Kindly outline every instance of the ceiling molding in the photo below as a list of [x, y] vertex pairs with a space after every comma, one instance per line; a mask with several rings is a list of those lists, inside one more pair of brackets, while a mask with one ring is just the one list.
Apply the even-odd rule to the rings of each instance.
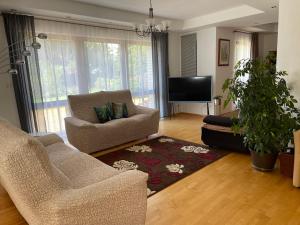
[[[53, 0], [49, 1], [35, 0], [22, 0], [22, 4], [20, 4], [20, 0], [1, 0], [0, 5], [0, 10], [9, 10], [13, 9], [25, 13], [32, 14], [40, 16], [57, 17], [69, 19], [77, 19], [93, 22], [97, 22], [109, 24], [113, 24], [133, 27], [135, 23], [145, 23], [146, 16], [144, 14], [131, 12], [127, 11], [98, 6], [77, 2], [73, 2], [65, 0]], [[172, 24], [172, 28], [176, 30], [180, 30], [182, 26], [183, 22], [178, 20], [170, 20]], [[164, 20], [169, 20], [169, 19], [160, 17], [156, 17], [157, 21]]]
[[[134, 12], [90, 4], [86, 2], [81, 2], [73, 0], [22, 0], [21, 5], [19, 0], [0, 0], [0, 10], [7, 10], [14, 9], [20, 12], [42, 17], [57, 18], [80, 21], [88, 23], [98, 23], [128, 27], [132, 27], [136, 24], [143, 24], [148, 15], [137, 12]], [[263, 24], [277, 22], [278, 16], [277, 11], [271, 9], [270, 4], [273, 4], [279, 0], [268, 0], [268, 2], [261, 2], [261, 0], [249, 0], [249, 5], [247, 4], [238, 5], [239, 2], [248, 2], [245, 0], [235, 0], [237, 7], [229, 8], [189, 19], [182, 20], [176, 19], [171, 19], [164, 17], [155, 17], [156, 21], [169, 20], [171, 23], [170, 30], [180, 32], [207, 28], [213, 26], [226, 26], [242, 28], [245, 27], [250, 27]], [[181, 0], [174, 0], [173, 8], [176, 8], [176, 2], [182, 3]], [[213, 5], [216, 2], [211, 0]], [[159, 4], [164, 4], [166, 3], [160, 2]], [[172, 10], [171, 6], [168, 10]], [[175, 11], [181, 10], [177, 8]], [[102, 2], [99, 0], [99, 4]], [[132, 0], [133, 2], [138, 0]]]
[[190, 19], [184, 21], [183, 27], [182, 28], [183, 30], [187, 30], [194, 29], [200, 27], [204, 27], [210, 25], [217, 24], [221, 22], [230, 21], [246, 17], [261, 14], [265, 12], [247, 5], [243, 5], [241, 6], [224, 10], [217, 12]]

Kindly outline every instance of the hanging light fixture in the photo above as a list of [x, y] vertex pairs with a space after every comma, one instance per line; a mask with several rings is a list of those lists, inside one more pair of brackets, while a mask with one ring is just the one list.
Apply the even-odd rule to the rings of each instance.
[[155, 22], [154, 15], [154, 11], [152, 5], [152, 0], [150, 0], [149, 16], [147, 20], [146, 18], [146, 24], [140, 24], [140, 25], [135, 27], [135, 30], [138, 36], [143, 37], [147, 37], [151, 35], [151, 33], [157, 32], [161, 32], [165, 33], [168, 32], [169, 26], [169, 21], [162, 21], [161, 23], [157, 24]]

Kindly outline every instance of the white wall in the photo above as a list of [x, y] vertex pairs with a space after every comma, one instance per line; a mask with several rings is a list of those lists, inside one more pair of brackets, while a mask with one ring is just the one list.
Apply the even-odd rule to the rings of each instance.
[[[20, 127], [20, 124], [17, 109], [14, 92], [11, 76], [7, 73], [1, 73], [6, 71], [10, 68], [8, 66], [6, 67], [1, 69], [0, 80], [0, 117], [7, 119], [9, 121], [15, 125], [19, 127]], [[0, 15], [0, 49], [4, 48], [4, 50], [7, 45], [4, 27], [3, 20], [3, 19]], [[9, 63], [8, 59], [4, 61], [6, 62], [1, 62], [1, 66]], [[5, 56], [6, 57], [8, 53], [6, 54], [1, 54]], [[2, 50], [1, 53], [3, 52]]]
[[[216, 74], [215, 87], [215, 91], [214, 93], [216, 97], [218, 95], [223, 96], [222, 102], [223, 102], [227, 94], [223, 94], [222, 88], [224, 83], [226, 79], [231, 78], [232, 78], [234, 71], [234, 54], [235, 49], [234, 36], [234, 29], [230, 28], [217, 28], [216, 39], [217, 43], [216, 62]], [[230, 55], [229, 66], [218, 66], [218, 45], [219, 39], [226, 39], [230, 40]], [[222, 104], [221, 110], [221, 114], [222, 113], [228, 112], [232, 110], [232, 106], [230, 105], [229, 105], [224, 109]]]
[[269, 51], [277, 51], [277, 44], [278, 34], [276, 33], [259, 33], [259, 56], [260, 58], [264, 58], [268, 55]]
[[[234, 36], [233, 29], [229, 28], [218, 28], [214, 27], [203, 30], [197, 31], [197, 75], [212, 75], [213, 79], [213, 96], [219, 95], [223, 95], [222, 87], [224, 82], [227, 78], [231, 78], [233, 75], [234, 47]], [[229, 39], [231, 47], [230, 52], [230, 61], [229, 66], [218, 66], [218, 42], [220, 38], [223, 39]], [[205, 115], [207, 114], [206, 109], [206, 104], [193, 103], [189, 104], [181, 104], [181, 111], [184, 112]], [[233, 106], [229, 106], [225, 109], [221, 108], [221, 112], [227, 112], [231, 110]], [[214, 114], [213, 103], [210, 103], [210, 114]]]
[[[215, 82], [216, 64], [216, 27], [206, 29], [195, 32], [197, 33], [197, 75], [202, 76], [211, 75], [213, 79], [213, 87]], [[181, 104], [181, 112], [205, 115], [207, 114], [207, 109], [206, 104], [198, 103], [188, 103], [184, 104]], [[210, 103], [210, 113], [213, 114], [213, 107]], [[216, 93], [214, 89], [213, 95]]]
[[214, 77], [216, 70], [215, 66], [216, 64], [216, 31], [216, 27], [212, 27], [207, 29], [198, 31], [197, 34], [197, 74], [200, 75], [213, 75]]
[[[223, 96], [222, 102], [224, 102], [226, 96], [226, 92], [224, 95], [222, 88], [224, 81], [228, 78], [232, 78], [234, 71], [234, 61], [235, 49], [234, 28], [229, 28], [215, 27], [210, 29], [201, 30], [197, 32], [197, 70], [198, 75], [213, 75], [213, 96], [219, 95]], [[259, 52], [261, 57], [265, 57], [269, 51], [277, 51], [277, 33], [259, 33]], [[226, 39], [230, 40], [230, 61], [229, 66], [218, 66], [218, 45], [219, 39]], [[206, 115], [206, 106], [203, 104], [192, 103], [194, 104], [181, 104], [181, 111], [184, 112], [197, 114]], [[230, 111], [235, 107], [230, 103], [225, 109], [221, 106], [221, 114]], [[214, 112], [213, 108], [213, 104], [210, 104], [210, 113], [213, 114]]]
[[299, 102], [300, 100], [300, 38], [300, 27], [299, 23], [300, 19], [300, 0], [281, 0], [279, 7], [279, 17], [278, 40], [278, 48], [277, 66], [279, 70], [285, 70], [289, 73], [287, 79], [289, 86], [293, 89], [293, 93]]

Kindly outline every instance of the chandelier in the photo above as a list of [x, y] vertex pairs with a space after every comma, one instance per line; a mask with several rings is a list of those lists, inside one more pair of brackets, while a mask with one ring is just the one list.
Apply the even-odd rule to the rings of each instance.
[[146, 24], [140, 24], [140, 25], [135, 27], [135, 30], [138, 36], [143, 37], [147, 37], [151, 35], [152, 33], [156, 32], [160, 32], [164, 33], [168, 32], [169, 25], [169, 21], [161, 21], [161, 23], [156, 24], [155, 22], [152, 4], [152, 0], [150, 0], [149, 16], [147, 20], [146, 18]]

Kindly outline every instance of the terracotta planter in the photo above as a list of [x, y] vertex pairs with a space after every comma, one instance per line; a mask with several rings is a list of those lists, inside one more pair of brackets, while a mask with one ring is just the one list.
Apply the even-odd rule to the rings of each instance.
[[278, 154], [277, 153], [271, 154], [260, 154], [254, 151], [250, 150], [251, 154], [252, 163], [252, 167], [259, 171], [267, 172], [269, 171], [273, 171], [274, 169]]
[[294, 163], [294, 154], [292, 153], [284, 152], [279, 155], [280, 167], [280, 171], [282, 175], [288, 177], [292, 178], [293, 177]]

